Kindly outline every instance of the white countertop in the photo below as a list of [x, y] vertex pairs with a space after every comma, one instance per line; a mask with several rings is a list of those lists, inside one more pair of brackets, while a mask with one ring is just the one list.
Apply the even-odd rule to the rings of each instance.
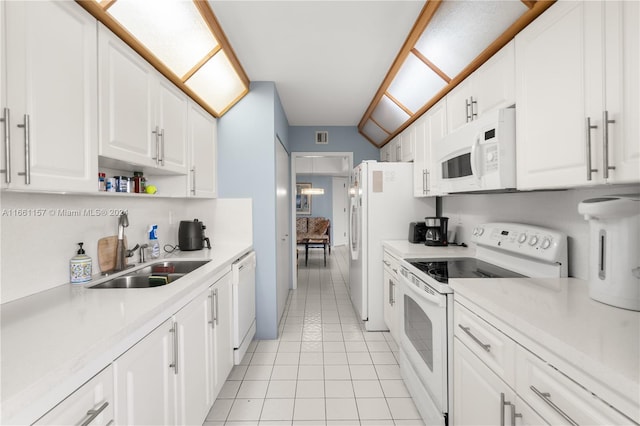
[[475, 249], [472, 247], [450, 246], [441, 247], [431, 246], [427, 246], [422, 243], [411, 243], [406, 240], [390, 240], [386, 241], [383, 241], [383, 247], [394, 255], [400, 258], [425, 258], [448, 257], [475, 257]]
[[[41, 293], [0, 305], [1, 329], [1, 424], [31, 423], [44, 414], [43, 410], [50, 408], [85, 382], [213, 283], [212, 274], [217, 279], [229, 271], [231, 263], [250, 250], [252, 246], [231, 244], [213, 245], [212, 249], [166, 255], [163, 259], [188, 260], [211, 260], [207, 264], [170, 285], [152, 288], [132, 289], [88, 289], [97, 283], [97, 279], [84, 285], [63, 285]], [[159, 261], [155, 259], [146, 264]]]
[[450, 284], [454, 290], [454, 299], [477, 313], [476, 307], [480, 307], [502, 323], [497, 327], [524, 346], [542, 346], [559, 358], [558, 363], [573, 366], [591, 376], [596, 382], [583, 385], [633, 418], [636, 422], [640, 421], [640, 329], [640, 313], [613, 307], [591, 300], [588, 295], [588, 285], [586, 281], [571, 278], [557, 279], [540, 279], [528, 278], [514, 279], [505, 278], [501, 279], [451, 279]]

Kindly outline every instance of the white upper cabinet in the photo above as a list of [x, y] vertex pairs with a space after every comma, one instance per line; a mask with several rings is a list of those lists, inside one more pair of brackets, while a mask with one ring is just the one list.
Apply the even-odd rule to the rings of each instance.
[[176, 88], [120, 39], [100, 24], [99, 29], [99, 86], [101, 130], [99, 148], [100, 155], [109, 158], [140, 166], [152, 174], [153, 170], [187, 174], [187, 123], [188, 97]]
[[517, 159], [517, 180], [519, 189], [557, 188], [610, 183], [640, 181], [640, 142], [638, 98], [640, 94], [639, 74], [640, 39], [638, 28], [640, 21], [640, 5], [636, 2], [558, 2], [516, 37]]
[[447, 95], [447, 111], [449, 132], [455, 131], [467, 123], [476, 119], [486, 113], [497, 109], [513, 105], [515, 101], [515, 51], [514, 42], [511, 41]]
[[187, 167], [187, 143], [188, 121], [188, 97], [169, 81], [158, 75], [158, 98], [156, 116], [156, 121], [160, 130], [159, 138], [161, 165], [166, 169], [180, 173], [185, 171]]
[[4, 47], [2, 85], [2, 102], [3, 132], [0, 167], [5, 171], [1, 176], [3, 188], [43, 191], [92, 191], [97, 189], [97, 139], [98, 133], [96, 20], [74, 2], [12, 2], [2, 2], [4, 13], [1, 29]]
[[432, 145], [447, 134], [447, 98], [443, 98], [414, 123], [417, 125], [416, 130], [414, 165], [414, 196], [418, 197], [442, 195], [438, 188], [438, 172], [436, 160], [433, 156]]
[[[604, 1], [605, 33], [604, 61], [605, 67], [605, 102], [603, 110], [608, 112], [609, 119], [616, 122], [609, 125], [608, 130], [608, 158], [602, 158], [596, 161], [596, 168], [600, 167], [604, 169], [606, 160], [609, 168], [607, 182], [615, 183], [640, 182], [640, 109], [639, 105], [640, 93], [640, 3], [636, 1]], [[600, 111], [601, 118], [605, 112]]]
[[187, 191], [189, 196], [207, 198], [215, 198], [217, 194], [217, 120], [193, 102], [189, 102], [189, 112], [188, 116], [189, 124], [189, 144], [190, 154], [189, 179]]
[[416, 135], [416, 130], [415, 123], [412, 123], [402, 134], [400, 140], [400, 157], [398, 161], [407, 162], [415, 161], [414, 160], [415, 141]]

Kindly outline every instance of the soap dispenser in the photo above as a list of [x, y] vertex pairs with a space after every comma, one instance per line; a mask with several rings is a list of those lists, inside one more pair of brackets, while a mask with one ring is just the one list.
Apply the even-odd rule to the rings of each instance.
[[79, 248], [76, 255], [71, 258], [70, 263], [70, 279], [71, 283], [84, 283], [90, 281], [92, 277], [92, 260], [85, 252], [83, 248], [83, 242], [78, 242]]

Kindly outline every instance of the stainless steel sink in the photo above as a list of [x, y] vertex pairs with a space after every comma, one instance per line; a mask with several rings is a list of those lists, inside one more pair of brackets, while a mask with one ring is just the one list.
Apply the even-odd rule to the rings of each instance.
[[[89, 287], [95, 289], [118, 288], [145, 288], [162, 286], [170, 283], [186, 275], [182, 273], [172, 273], [170, 274], [142, 275], [137, 274], [133, 275], [128, 275], [117, 277], [102, 283]], [[162, 279], [166, 276], [166, 280]]]
[[[162, 286], [177, 280], [185, 275], [206, 264], [209, 261], [180, 261], [168, 262], [157, 262], [140, 269], [118, 277], [113, 278], [102, 283], [89, 287], [93, 289], [134, 288], [146, 288]], [[163, 281], [163, 277], [168, 278]]]
[[172, 262], [168, 261], [158, 262], [149, 265], [141, 269], [131, 272], [126, 275], [145, 275], [169, 273], [185, 274], [193, 271], [209, 262], [210, 261], [176, 261]]

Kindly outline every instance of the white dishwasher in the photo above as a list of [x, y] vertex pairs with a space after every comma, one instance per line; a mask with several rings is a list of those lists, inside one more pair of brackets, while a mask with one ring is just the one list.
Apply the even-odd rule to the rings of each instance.
[[233, 325], [234, 357], [234, 364], [239, 365], [248, 348], [256, 332], [256, 314], [255, 301], [256, 297], [255, 284], [256, 256], [254, 251], [250, 252], [232, 263]]

